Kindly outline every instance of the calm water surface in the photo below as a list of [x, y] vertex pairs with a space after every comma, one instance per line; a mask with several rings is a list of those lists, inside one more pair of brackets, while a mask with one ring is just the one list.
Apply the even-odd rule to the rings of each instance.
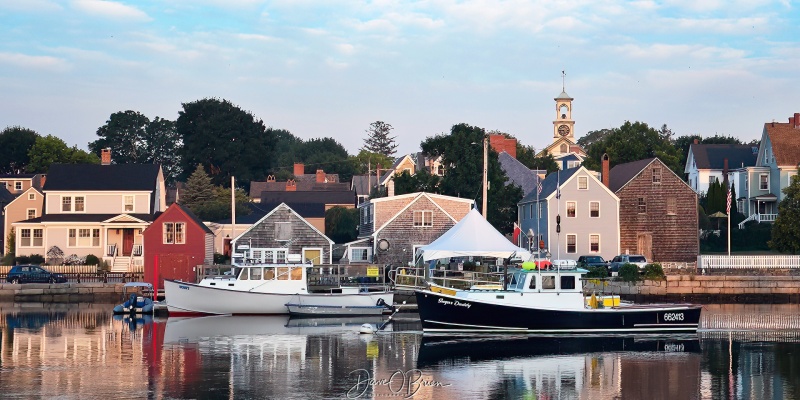
[[401, 399], [800, 399], [800, 308], [796, 305], [719, 305], [706, 307], [704, 322], [715, 329], [695, 335], [610, 337], [496, 336], [489, 337], [423, 336], [414, 314], [398, 314], [399, 320], [377, 335], [360, 335], [357, 328], [363, 323], [381, 324], [381, 319], [291, 319], [287, 317], [214, 317], [129, 320], [110, 316], [111, 305], [0, 304], [0, 398], [115, 399], [119, 398], [192, 399], [305, 399], [342, 398]]

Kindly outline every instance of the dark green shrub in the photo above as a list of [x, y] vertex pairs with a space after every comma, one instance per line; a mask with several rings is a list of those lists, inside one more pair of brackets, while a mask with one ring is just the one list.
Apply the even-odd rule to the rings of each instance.
[[618, 274], [620, 280], [627, 282], [635, 282], [641, 280], [641, 278], [638, 266], [630, 263], [627, 263], [622, 265], [619, 269]]
[[18, 265], [26, 264], [30, 264], [30, 257], [28, 256], [20, 256], [15, 258], [15, 264]]
[[0, 261], [0, 265], [4, 265], [6, 266], [15, 264], [14, 263], [14, 253], [6, 253], [2, 258]]
[[85, 257], [85, 261], [86, 265], [99, 265], [100, 263], [100, 261], [98, 257], [92, 254], [90, 254]]
[[659, 263], [651, 263], [646, 265], [643, 275], [644, 279], [651, 280], [665, 280], [665, 274], [662, 267]]
[[222, 265], [229, 264], [230, 258], [230, 257], [220, 253], [214, 253], [214, 264], [218, 265]]
[[42, 255], [38, 254], [33, 254], [29, 256], [30, 263], [32, 264], [41, 265], [45, 263], [45, 259]]
[[594, 267], [589, 267], [588, 269], [588, 273], [584, 275], [587, 278], [607, 278], [608, 276], [607, 268], [605, 267], [600, 266], [596, 266]]

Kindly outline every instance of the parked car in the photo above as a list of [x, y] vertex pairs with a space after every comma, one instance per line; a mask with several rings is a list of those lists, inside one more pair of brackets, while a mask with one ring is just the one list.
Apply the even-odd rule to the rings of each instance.
[[66, 283], [67, 279], [64, 275], [50, 272], [39, 266], [35, 265], [18, 265], [12, 267], [7, 276], [6, 281], [13, 284], [20, 283]]
[[625, 264], [628, 263], [636, 265], [639, 269], [640, 273], [644, 271], [645, 267], [648, 263], [644, 255], [629, 255], [625, 254], [623, 255], [619, 255], [613, 258], [609, 264], [609, 268], [612, 274], [618, 273], [620, 267]]
[[605, 268], [606, 274], [610, 276], [609, 265], [608, 261], [604, 260], [602, 256], [596, 255], [583, 255], [578, 258], [577, 263], [578, 267], [586, 269], [596, 267], [600, 267]]

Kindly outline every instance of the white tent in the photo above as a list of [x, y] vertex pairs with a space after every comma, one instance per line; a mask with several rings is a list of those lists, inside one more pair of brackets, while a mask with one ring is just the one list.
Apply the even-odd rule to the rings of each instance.
[[422, 253], [424, 261], [454, 257], [475, 256], [505, 258], [515, 256], [527, 261], [531, 256], [528, 251], [513, 244], [493, 227], [476, 209], [472, 209], [464, 218], [432, 243], [419, 249]]

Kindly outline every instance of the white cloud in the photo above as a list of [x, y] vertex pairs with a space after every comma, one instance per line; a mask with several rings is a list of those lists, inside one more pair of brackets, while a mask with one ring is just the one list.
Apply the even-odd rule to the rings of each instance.
[[340, 44], [336, 45], [336, 49], [341, 53], [347, 55], [351, 55], [355, 53], [355, 48], [356, 47], [351, 44], [345, 43]]
[[236, 37], [245, 40], [251, 40], [269, 42], [274, 42], [280, 40], [280, 39], [270, 36], [258, 34], [251, 34], [239, 33], [241, 34], [236, 34]]
[[325, 62], [328, 66], [334, 69], [344, 69], [350, 66], [348, 65], [350, 64], [343, 62], [339, 61], [328, 58]]
[[664, 20], [671, 32], [675, 32], [675, 29], [694, 31], [699, 31], [707, 33], [719, 33], [741, 35], [750, 35], [754, 33], [762, 33], [770, 27], [770, 20], [766, 17], [746, 17], [735, 19], [717, 19], [713, 18], [703, 19], [692, 19], [684, 18], [674, 19], [668, 18]]
[[98, 16], [116, 19], [139, 21], [148, 21], [152, 20], [146, 13], [134, 7], [117, 2], [104, 0], [74, 0], [72, 3], [74, 7], [88, 14]]
[[17, 67], [30, 68], [54, 71], [64, 71], [68, 69], [70, 65], [64, 59], [48, 56], [34, 56], [18, 53], [14, 53], [0, 52], [0, 63]]
[[632, 58], [656, 60], [674, 59], [685, 57], [692, 59], [740, 59], [747, 55], [746, 51], [737, 49], [698, 45], [683, 44], [679, 45], [663, 44], [656, 43], [645, 45], [628, 44], [619, 46], [611, 46], [610, 49], [615, 53]]
[[0, 0], [0, 9], [6, 9], [18, 11], [34, 11], [39, 13], [49, 11], [57, 11], [64, 10], [62, 6], [52, 1], [46, 0], [27, 0], [23, 1], [15, 0]]

